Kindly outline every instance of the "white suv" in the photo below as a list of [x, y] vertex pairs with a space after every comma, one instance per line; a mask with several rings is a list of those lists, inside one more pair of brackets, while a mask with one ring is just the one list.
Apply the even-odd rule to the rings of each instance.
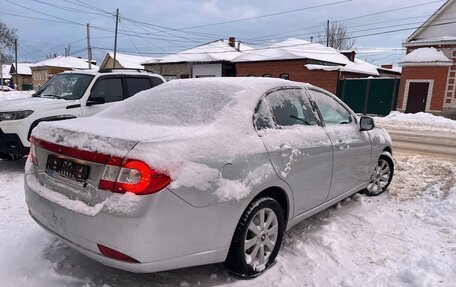
[[0, 158], [7, 159], [18, 159], [27, 154], [30, 146], [29, 138], [32, 130], [42, 121], [55, 121], [88, 116], [92, 115], [141, 91], [160, 85], [165, 81], [162, 76], [141, 70], [106, 69], [97, 71], [76, 71], [64, 72], [54, 77], [45, 84], [30, 98], [2, 102], [0, 106]]

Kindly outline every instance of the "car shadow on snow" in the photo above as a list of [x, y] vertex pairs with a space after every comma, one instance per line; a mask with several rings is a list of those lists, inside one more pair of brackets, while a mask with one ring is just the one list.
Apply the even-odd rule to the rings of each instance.
[[16, 174], [23, 173], [25, 165], [27, 158], [23, 158], [23, 159], [13, 161], [0, 159], [0, 174], [12, 173]]

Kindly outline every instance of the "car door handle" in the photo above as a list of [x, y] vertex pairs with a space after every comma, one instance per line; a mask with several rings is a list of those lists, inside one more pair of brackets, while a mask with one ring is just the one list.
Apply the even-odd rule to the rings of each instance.
[[336, 144], [335, 145], [339, 150], [348, 149], [349, 147], [349, 146], [346, 142], [342, 140], [338, 140]]
[[282, 150], [287, 150], [291, 149], [291, 146], [287, 144], [283, 144], [278, 147]]

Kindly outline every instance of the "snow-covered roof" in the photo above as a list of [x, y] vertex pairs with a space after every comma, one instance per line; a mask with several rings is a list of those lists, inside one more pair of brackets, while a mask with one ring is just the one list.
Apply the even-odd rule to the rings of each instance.
[[355, 59], [354, 62], [351, 62], [344, 67], [342, 71], [349, 72], [358, 73], [362, 72], [366, 74], [375, 76], [379, 76], [378, 67], [365, 61], [359, 59]]
[[391, 68], [378, 67], [379, 72], [380, 71], [383, 71], [397, 73], [402, 73], [402, 67], [399, 67], [395, 66]]
[[451, 66], [453, 63], [453, 61], [445, 56], [443, 52], [431, 47], [427, 48], [419, 48], [414, 50], [410, 53], [405, 56], [399, 63], [402, 66], [415, 65], [413, 66], [420, 65], [430, 65]]
[[339, 51], [333, 48], [324, 46], [317, 43], [312, 43], [302, 39], [291, 38], [286, 40], [261, 49], [256, 49], [248, 51], [232, 60], [234, 62], [245, 62], [268, 61], [281, 60], [304, 59], [310, 59], [336, 64], [332, 66], [317, 64], [307, 64], [306, 67], [311, 70], [341, 71], [364, 74], [368, 75], [379, 76], [376, 66], [360, 60], [351, 61]]
[[[30, 65], [31, 68], [40, 67], [58, 67], [74, 69], [88, 69], [88, 60], [80, 58], [78, 58], [70, 56], [56, 56], [58, 57], [48, 59], [34, 64]], [[92, 69], [98, 69], [98, 66], [91, 64]]]
[[2, 74], [3, 79], [10, 79], [11, 77], [10, 72], [9, 74], [11, 66], [11, 65], [4, 64], [1, 66]]
[[419, 40], [434, 39], [442, 38], [447, 37], [456, 37], [456, 23], [451, 19], [454, 19], [454, 15], [456, 12], [456, 0], [448, 0], [427, 20], [415, 31], [408, 37], [405, 44]]
[[[116, 53], [116, 61], [124, 68], [137, 69], [141, 69], [145, 68], [140, 64], [144, 62], [156, 60], [155, 58], [146, 57], [133, 55], [118, 53]], [[109, 58], [114, 58], [114, 53], [112, 52], [107, 52], [102, 62], [101, 67], [105, 67], [106, 63], [107, 62]]]
[[324, 46], [317, 43], [312, 43], [302, 39], [290, 38], [286, 40], [264, 48], [248, 51], [234, 59], [233, 62], [252, 62], [257, 61], [278, 60], [301, 59], [310, 59], [339, 64], [347, 64], [350, 62], [348, 58], [343, 55], [337, 50], [333, 48]]
[[[141, 64], [146, 65], [146, 64], [165, 63], [192, 62], [209, 62], [232, 61], [236, 57], [243, 54], [244, 51], [252, 50], [253, 48], [246, 45], [237, 41], [235, 42], [235, 46], [233, 47], [229, 45], [229, 40], [225, 39], [222, 39], [215, 41], [173, 54], [164, 57], [160, 59], [154, 59], [150, 61], [146, 61]], [[239, 45], [239, 50], [236, 49]]]
[[[17, 64], [18, 68], [17, 69], [18, 75], [32, 75], [32, 72], [30, 67], [35, 64], [27, 63], [19, 63]], [[10, 64], [11, 68], [10, 69], [14, 69], [15, 65], [14, 62], [11, 66]], [[11, 73], [12, 70], [10, 70]], [[13, 72], [12, 74], [14, 74]]]
[[362, 73], [367, 75], [378, 76], [379, 76], [378, 67], [364, 61], [355, 59], [355, 62], [351, 62], [345, 66], [341, 65], [330, 66], [326, 65], [308, 64], [305, 65], [306, 68], [310, 70], [338, 71], [353, 73]]

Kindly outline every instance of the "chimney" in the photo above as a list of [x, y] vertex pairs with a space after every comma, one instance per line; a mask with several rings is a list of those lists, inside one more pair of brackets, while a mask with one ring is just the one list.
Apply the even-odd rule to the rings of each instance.
[[381, 68], [388, 69], [392, 69], [393, 67], [393, 65], [391, 64], [385, 64], [381, 65]]
[[340, 53], [347, 57], [350, 61], [354, 62], [356, 54], [356, 52], [354, 51], [340, 51]]
[[228, 42], [229, 46], [234, 48], [235, 46], [235, 37], [229, 37]]

